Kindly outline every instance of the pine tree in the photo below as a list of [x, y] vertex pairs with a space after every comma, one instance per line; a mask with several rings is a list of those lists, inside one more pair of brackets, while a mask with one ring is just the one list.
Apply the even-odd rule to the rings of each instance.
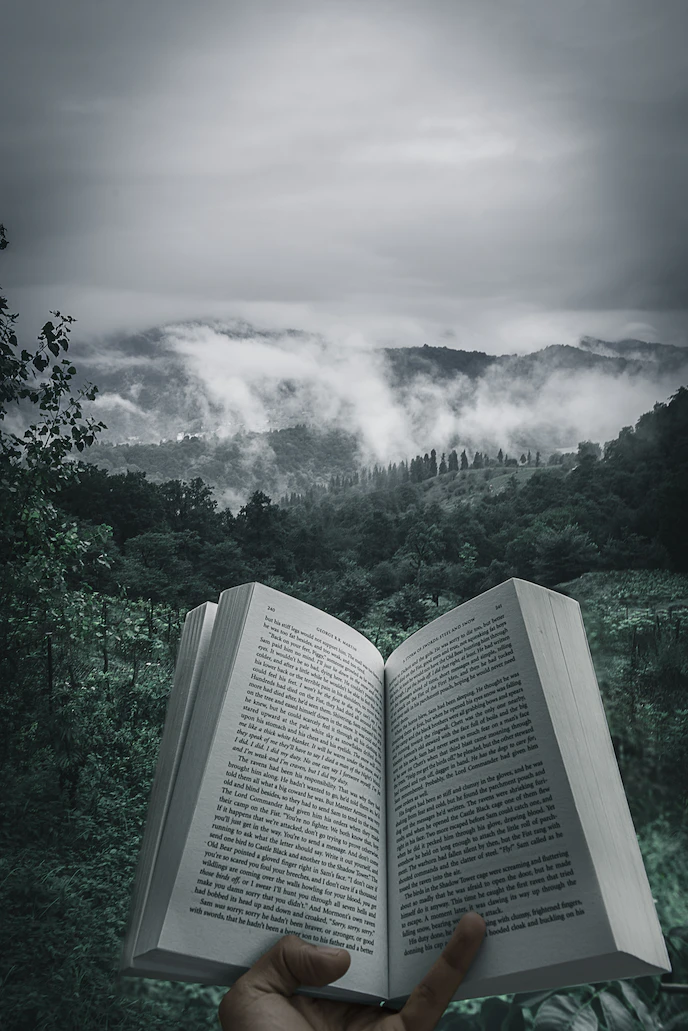
[[502, 449], [500, 448], [497, 455], [497, 461], [500, 466], [503, 465], [504, 461], [504, 455]]
[[442, 475], [446, 474], [448, 470], [447, 465], [445, 458], [445, 453], [442, 453], [439, 468], [439, 474]]
[[531, 452], [532, 451], [528, 450], [527, 457], [527, 465], [531, 467], [532, 461], [531, 456]]
[[448, 472], [458, 472], [459, 466], [457, 451], [454, 449], [449, 453], [448, 468]]
[[541, 457], [539, 449], [536, 453], [535, 462], [535, 466], [536, 468], [540, 466]]
[[433, 477], [437, 476], [438, 470], [437, 468], [436, 451], [435, 449], [431, 449], [430, 455], [430, 459], [429, 476]]
[[465, 449], [461, 453], [460, 465], [461, 471], [467, 470], [469, 465], [468, 460]]

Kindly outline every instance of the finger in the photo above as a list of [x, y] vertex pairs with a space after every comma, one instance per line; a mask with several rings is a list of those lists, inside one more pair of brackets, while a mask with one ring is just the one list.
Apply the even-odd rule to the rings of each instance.
[[463, 916], [449, 942], [430, 970], [412, 992], [400, 1013], [401, 1025], [409, 1031], [431, 1031], [435, 1027], [464, 978], [483, 941], [485, 933], [485, 922], [477, 913], [471, 912]]
[[351, 955], [344, 949], [321, 948], [306, 942], [295, 935], [287, 935], [281, 939], [256, 962], [236, 983], [242, 983], [242, 989], [291, 996], [297, 988], [303, 985], [322, 986], [342, 977], [350, 965]]

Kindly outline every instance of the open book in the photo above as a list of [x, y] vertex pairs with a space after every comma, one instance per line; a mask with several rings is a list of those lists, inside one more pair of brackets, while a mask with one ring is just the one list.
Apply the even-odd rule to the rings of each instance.
[[185, 622], [141, 851], [121, 966], [124, 974], [229, 986], [284, 934], [293, 933], [310, 942], [342, 946], [352, 954], [348, 972], [332, 985], [298, 989], [306, 995], [401, 1006], [444, 947], [463, 913], [474, 909], [486, 919], [487, 938], [455, 998], [463, 999], [655, 974], [671, 969], [611, 742], [578, 602], [523, 580], [513, 578], [431, 622], [400, 645], [385, 663], [373, 643], [334, 617], [257, 582], [236, 587], [190, 612]]

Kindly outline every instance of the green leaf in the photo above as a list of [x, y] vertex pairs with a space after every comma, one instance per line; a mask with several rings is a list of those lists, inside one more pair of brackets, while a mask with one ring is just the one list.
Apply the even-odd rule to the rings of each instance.
[[534, 1031], [597, 1031], [599, 1021], [590, 1006], [582, 1002], [580, 998], [573, 995], [557, 995], [544, 1003], [537, 1012], [534, 1024]]
[[649, 1009], [636, 989], [628, 981], [619, 981], [619, 985], [624, 996], [637, 1015], [644, 1027], [649, 1031], [659, 1031], [660, 1024], [657, 1018]]
[[660, 977], [645, 976], [647, 977], [636, 978], [633, 983], [638, 991], [651, 1003], [655, 1001], [659, 993]]
[[526, 1007], [530, 1009], [534, 1009], [547, 999], [556, 994], [557, 994], [557, 989], [544, 991], [519, 993], [514, 996], [513, 1002], [520, 1006]]
[[512, 1003], [509, 1008], [509, 1013], [506, 1020], [502, 1025], [503, 1031], [525, 1031], [526, 1027], [526, 1021], [522, 1009]]
[[482, 1003], [480, 1014], [481, 1023], [484, 1031], [501, 1031], [502, 1025], [509, 1015], [510, 1009], [509, 1005], [503, 1000], [496, 998], [488, 998]]
[[606, 1026], [610, 1031], [638, 1031], [639, 1024], [634, 1015], [616, 996], [609, 992], [603, 990], [598, 998], [603, 1013]]
[[676, 937], [684, 941], [688, 942], [688, 925], [681, 926], [677, 926], [670, 929], [667, 935], [671, 937]]

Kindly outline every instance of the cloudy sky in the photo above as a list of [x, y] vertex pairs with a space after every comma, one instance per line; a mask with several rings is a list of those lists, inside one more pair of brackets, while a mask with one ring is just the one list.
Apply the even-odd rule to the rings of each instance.
[[688, 244], [685, 187], [688, 177], [688, 76], [685, 71], [688, 7], [683, 0], [416, 0], [199, 0], [117, 0], [22, 0], [3, 13], [0, 207], [11, 245], [1, 256], [0, 282], [30, 335], [55, 307], [76, 317], [75, 338], [138, 329], [186, 318], [241, 316], [263, 326], [360, 336], [371, 344], [437, 343], [496, 353], [532, 350], [550, 343], [573, 343], [583, 334], [688, 343], [685, 273]]

